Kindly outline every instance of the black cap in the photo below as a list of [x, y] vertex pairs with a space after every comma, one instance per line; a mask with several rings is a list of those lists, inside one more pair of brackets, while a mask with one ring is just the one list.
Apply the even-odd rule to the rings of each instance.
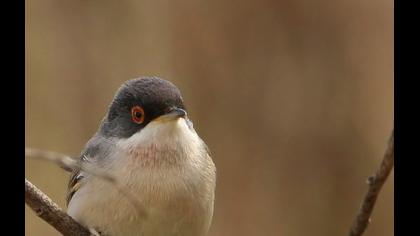
[[[160, 116], [168, 113], [176, 109], [180, 109], [185, 110], [181, 94], [178, 88], [170, 82], [157, 77], [143, 77], [126, 81], [118, 90], [109, 108], [109, 110], [100, 127], [100, 133], [105, 136], [120, 137], [128, 138], [129, 137], [143, 128], [153, 120]], [[140, 117], [143, 122], [133, 122], [132, 109], [137, 106], [144, 110], [144, 117]]]

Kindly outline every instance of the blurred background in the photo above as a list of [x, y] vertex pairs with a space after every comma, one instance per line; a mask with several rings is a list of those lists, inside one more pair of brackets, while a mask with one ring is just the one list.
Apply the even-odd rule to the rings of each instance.
[[[117, 89], [125, 80], [146, 75], [156, 75], [171, 81], [180, 88], [195, 128], [211, 149], [218, 171], [218, 177], [214, 217], [209, 236], [257, 236], [346, 235], [359, 207], [367, 187], [366, 180], [379, 166], [393, 123], [394, 102], [393, 61], [393, 0], [318, 1], [306, 0], [177, 1], [79, 0], [68, 1], [36, 0], [26, 2], [26, 107], [26, 146], [61, 152], [76, 156], [94, 133]], [[64, 208], [68, 174], [53, 164], [37, 160], [25, 159], [25, 176]], [[393, 236], [394, 197], [393, 171], [379, 196], [366, 236]], [[26, 235], [59, 235], [54, 229], [38, 218], [26, 207]]]

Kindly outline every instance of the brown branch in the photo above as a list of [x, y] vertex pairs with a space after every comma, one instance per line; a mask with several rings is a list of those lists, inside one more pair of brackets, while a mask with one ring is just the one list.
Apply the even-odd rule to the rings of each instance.
[[[34, 210], [36, 214], [59, 231], [65, 236], [75, 236], [94, 235], [98, 234], [94, 230], [91, 232], [85, 228], [64, 212], [49, 198], [42, 191], [38, 189], [27, 180], [25, 178], [25, 202]], [[62, 168], [68, 171], [77, 170], [81, 170], [104, 181], [109, 183], [126, 198], [129, 202], [133, 204], [136, 213], [141, 217], [147, 217], [147, 214], [142, 204], [129, 189], [121, 184], [112, 176], [104, 170], [88, 162], [81, 162], [78, 160], [63, 154], [54, 152], [29, 148], [25, 148], [25, 156], [32, 158], [50, 161], [55, 163]]]
[[370, 217], [374, 207], [376, 200], [381, 189], [393, 167], [394, 163], [394, 132], [393, 130], [390, 138], [387, 149], [385, 153], [381, 164], [379, 168], [374, 175], [368, 178], [368, 182], [369, 186], [368, 191], [365, 196], [358, 214], [352, 226], [350, 231], [349, 236], [359, 236], [363, 234], [367, 227], [370, 221]]
[[48, 223], [65, 236], [88, 236], [92, 235], [89, 230], [80, 224], [67, 214], [56, 204], [46, 195], [35, 186], [26, 179], [25, 180], [25, 201], [28, 206], [32, 208], [37, 215]]

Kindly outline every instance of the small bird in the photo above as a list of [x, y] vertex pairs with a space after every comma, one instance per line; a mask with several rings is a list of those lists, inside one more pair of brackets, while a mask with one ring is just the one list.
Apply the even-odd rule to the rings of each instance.
[[188, 118], [181, 94], [177, 87], [170, 82], [156, 77], [144, 77], [126, 81], [118, 90], [96, 133], [87, 143], [78, 160], [82, 163], [88, 163], [105, 171], [132, 194], [143, 206], [145, 214], [139, 214], [138, 209], [119, 190], [100, 178], [82, 170], [74, 170], [69, 181], [67, 198], [68, 214], [85, 226], [104, 236], [202, 236], [207, 234], [212, 220], [216, 181], [216, 169], [206, 145], [193, 128], [193, 124]]

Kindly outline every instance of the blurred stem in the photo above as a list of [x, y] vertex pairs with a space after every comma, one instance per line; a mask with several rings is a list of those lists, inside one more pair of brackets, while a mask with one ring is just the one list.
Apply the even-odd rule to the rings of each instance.
[[358, 236], [362, 235], [365, 231], [370, 221], [370, 217], [372, 213], [376, 200], [382, 187], [390, 173], [393, 167], [394, 163], [394, 130], [393, 130], [389, 140], [387, 148], [380, 166], [374, 175], [369, 177], [368, 180], [369, 187], [367, 192], [363, 200], [362, 205], [354, 222], [350, 230], [349, 236]]

